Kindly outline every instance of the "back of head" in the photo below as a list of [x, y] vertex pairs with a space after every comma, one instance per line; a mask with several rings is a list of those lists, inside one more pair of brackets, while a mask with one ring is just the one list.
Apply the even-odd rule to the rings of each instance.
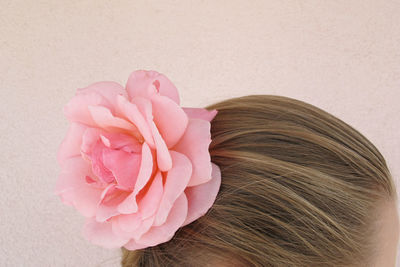
[[212, 141], [209, 148], [212, 161], [220, 167], [222, 176], [221, 187], [215, 202], [207, 214], [179, 230], [169, 242], [137, 251], [129, 251], [123, 248], [122, 266], [186, 266], [190, 267], [215, 266], [368, 266], [377, 251], [375, 239], [375, 219], [380, 202], [396, 199], [395, 185], [383, 157], [372, 143], [356, 130], [341, 120], [314, 106], [301, 101], [281, 96], [261, 95], [251, 95], [227, 100], [205, 107], [210, 110], [217, 109], [218, 113], [211, 123]]

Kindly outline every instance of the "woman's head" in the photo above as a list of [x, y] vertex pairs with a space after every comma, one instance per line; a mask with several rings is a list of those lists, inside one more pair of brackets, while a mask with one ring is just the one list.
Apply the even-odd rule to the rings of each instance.
[[122, 266], [215, 266], [384, 266], [393, 266], [398, 238], [398, 217], [396, 206], [397, 195], [394, 183], [385, 161], [375, 146], [356, 130], [339, 119], [312, 105], [288, 97], [265, 95], [251, 95], [227, 100], [208, 106], [208, 110], [217, 109], [218, 113], [211, 123], [212, 141], [209, 148], [212, 161], [220, 167], [222, 176], [221, 187], [216, 200], [209, 212], [190, 224], [180, 228], [169, 242], [137, 251], [129, 251], [123, 248]]

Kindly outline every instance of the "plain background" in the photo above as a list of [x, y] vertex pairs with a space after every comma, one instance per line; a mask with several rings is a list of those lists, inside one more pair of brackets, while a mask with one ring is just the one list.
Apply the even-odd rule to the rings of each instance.
[[183, 106], [201, 107], [228, 98], [251, 94], [265, 94], [282, 95], [305, 101], [323, 109], [347, 122], [371, 140], [385, 157], [397, 184], [400, 176], [400, 122], [400, 1], [348, 0], [332, 1], [302, 0], [256, 1], [252, 0], [200, 1], [82, 1], [40, 1], [0, 0], [0, 117], [1, 121], [0, 158], [0, 266], [119, 266], [120, 250], [107, 250], [87, 242], [80, 233], [84, 218], [71, 207], [64, 206], [53, 191], [59, 170], [56, 160], [57, 149], [65, 134], [68, 124], [61, 109], [74, 94], [76, 89], [98, 81], [110, 80], [125, 84], [130, 73], [136, 69], [157, 70], [170, 78], [178, 88]]

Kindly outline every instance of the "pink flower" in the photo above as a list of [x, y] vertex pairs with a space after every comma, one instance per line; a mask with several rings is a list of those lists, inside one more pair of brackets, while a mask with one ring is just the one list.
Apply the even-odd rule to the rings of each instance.
[[66, 136], [59, 148], [58, 159], [61, 169], [55, 190], [65, 204], [73, 206], [87, 218], [82, 233], [85, 238], [98, 245], [108, 248], [124, 247], [130, 250], [139, 249], [169, 241], [178, 229], [192, 222], [205, 214], [213, 204], [220, 187], [221, 179], [220, 169], [211, 160], [208, 148], [211, 141], [210, 122], [217, 114], [217, 110], [209, 111], [205, 109], [180, 107], [180, 101], [177, 89], [167, 77], [155, 71], [138, 70], [131, 73], [125, 87], [110, 81], [98, 82], [77, 90], [76, 94], [64, 108], [64, 113], [71, 123]]

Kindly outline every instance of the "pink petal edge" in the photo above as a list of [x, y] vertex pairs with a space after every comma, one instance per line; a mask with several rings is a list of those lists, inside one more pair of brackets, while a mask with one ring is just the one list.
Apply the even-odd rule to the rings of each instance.
[[183, 226], [189, 224], [200, 217], [206, 214], [208, 210], [212, 207], [213, 203], [214, 203], [220, 188], [221, 182], [221, 173], [220, 168], [216, 164], [212, 163], [212, 179], [205, 183], [195, 186], [185, 188], [185, 193], [187, 197], [188, 201], [188, 214]]

